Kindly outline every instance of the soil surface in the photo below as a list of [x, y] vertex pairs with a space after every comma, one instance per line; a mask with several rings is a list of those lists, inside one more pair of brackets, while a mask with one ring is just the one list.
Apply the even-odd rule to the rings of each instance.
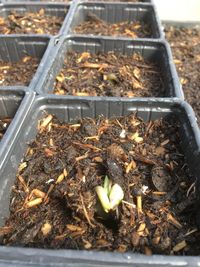
[[81, 23], [77, 26], [75, 27], [74, 32], [78, 34], [85, 34], [100, 35], [117, 36], [135, 38], [148, 38], [152, 37], [152, 34], [151, 29], [149, 25], [144, 23], [140, 23], [139, 21], [123, 21], [116, 23], [109, 23], [103, 20], [102, 20], [94, 14], [92, 13], [88, 13], [86, 20]]
[[173, 54], [175, 64], [178, 72], [185, 96], [186, 100], [190, 103], [195, 111], [199, 124], [200, 122], [200, 77], [199, 73], [200, 65], [200, 29], [194, 28], [183, 28], [173, 27], [169, 26], [171, 27], [166, 27], [166, 36], [171, 46]]
[[0, 17], [0, 34], [49, 34], [54, 35], [58, 34], [59, 31], [62, 25], [62, 23], [64, 19], [63, 17], [54, 16], [45, 14], [45, 10], [41, 9], [40, 11], [36, 12], [32, 12], [20, 13], [16, 11], [12, 11], [7, 17]]
[[9, 126], [9, 124], [10, 124], [12, 119], [10, 118], [4, 118], [0, 119], [0, 141], [2, 139], [4, 134], [5, 134], [6, 131]]
[[32, 78], [36, 71], [39, 64], [39, 59], [37, 58], [33, 58], [29, 56], [25, 56], [21, 61], [15, 62], [4, 62], [0, 61], [0, 86], [24, 85], [28, 86]]
[[[10, 215], [4, 227], [0, 228], [1, 244], [5, 245], [48, 248], [58, 248], [99, 250], [124, 252], [128, 251], [139, 252], [150, 255], [155, 253], [177, 255], [198, 255], [200, 250], [200, 233], [195, 222], [196, 185], [194, 179], [190, 176], [189, 171], [180, 147], [179, 123], [172, 117], [145, 123], [133, 114], [126, 117], [109, 119], [101, 117], [95, 120], [85, 119], [75, 124], [60, 123], [55, 117], [49, 115], [39, 122], [39, 131], [35, 140], [30, 144], [25, 156], [19, 167], [16, 181], [12, 189], [10, 204]], [[124, 198], [117, 208], [108, 213], [104, 212], [95, 191], [95, 187], [103, 185], [106, 174], [114, 185], [116, 183], [122, 187], [124, 192]]]
[[129, 97], [133, 97], [164, 96], [165, 89], [162, 80], [162, 74], [159, 67], [155, 64], [146, 60], [141, 56], [136, 53], [130, 56], [120, 54], [116, 54], [112, 52], [107, 53], [91, 54], [87, 52], [79, 53], [71, 52], [66, 55], [63, 67], [56, 78], [54, 89], [54, 93], [62, 95], [66, 94], [80, 96], [106, 96]]

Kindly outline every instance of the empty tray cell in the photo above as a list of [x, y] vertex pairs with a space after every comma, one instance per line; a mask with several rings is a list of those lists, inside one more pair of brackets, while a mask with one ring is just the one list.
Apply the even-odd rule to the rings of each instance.
[[96, 4], [89, 3], [85, 3], [77, 6], [76, 10], [75, 10], [73, 19], [70, 27], [70, 31], [77, 34], [93, 35], [116, 36], [134, 38], [158, 38], [161, 36], [156, 15], [153, 6], [149, 6], [128, 4], [112, 3], [113, 4], [105, 3], [94, 3]]
[[66, 39], [56, 53], [53, 62], [47, 71], [47, 77], [44, 72], [41, 83], [36, 89], [45, 92], [54, 92], [55, 94], [79, 96], [137, 97], [156, 97], [181, 96], [181, 90], [177, 82], [176, 73], [171, 62], [168, 48], [165, 43], [146, 41], [148, 42], [122, 40], [80, 37], [72, 37]]
[[6, 4], [0, 7], [0, 34], [42, 34], [55, 35], [59, 33], [68, 10], [68, 5], [50, 4], [45, 5], [40, 3], [32, 4]]
[[18, 85], [28, 86], [35, 74], [39, 65], [41, 59], [45, 51], [49, 41], [49, 38], [45, 37], [13, 37], [0, 37], [0, 86], [20, 86]]
[[[40, 97], [35, 100], [21, 128], [21, 131], [12, 147], [8, 160], [0, 172], [1, 176], [0, 185], [4, 184], [4, 190], [0, 195], [0, 200], [2, 204], [0, 208], [1, 225], [4, 221], [2, 216], [7, 216], [5, 227], [1, 228], [2, 237], [1, 244], [11, 246], [32, 247], [57, 249], [61, 248], [78, 250], [80, 254], [82, 250], [106, 251], [139, 253], [150, 255], [154, 254], [171, 255], [199, 255], [200, 246], [199, 241], [200, 237], [198, 215], [198, 186], [196, 182], [199, 176], [197, 168], [192, 169], [199, 160], [199, 131], [191, 108], [184, 102], [170, 102], [166, 103], [150, 101], [84, 101], [75, 99], [49, 98]], [[16, 164], [10, 163], [10, 156]]]

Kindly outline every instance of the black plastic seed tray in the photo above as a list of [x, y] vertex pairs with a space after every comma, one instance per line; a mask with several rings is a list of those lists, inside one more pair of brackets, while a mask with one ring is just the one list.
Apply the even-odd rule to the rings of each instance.
[[58, 34], [62, 33], [66, 23], [67, 23], [67, 17], [70, 6], [68, 3], [53, 3], [33, 2], [24, 2], [22, 3], [6, 3], [1, 5], [0, 8], [0, 17], [2, 17], [6, 18], [11, 12], [15, 11], [20, 14], [23, 14], [27, 12], [39, 12], [39, 10], [44, 9], [46, 15], [56, 16], [59, 17], [63, 18], [63, 21], [62, 26], [59, 31]]
[[165, 87], [165, 92], [163, 97], [178, 97], [183, 99], [183, 94], [172, 59], [171, 53], [168, 45], [163, 41], [154, 41], [148, 40], [144, 41], [140, 40], [120, 39], [105, 37], [90, 37], [70, 36], [65, 38], [56, 46], [52, 46], [50, 53], [55, 53], [53, 57], [45, 61], [45, 66], [43, 69], [43, 74], [39, 82], [35, 88], [37, 93], [41, 94], [48, 93], [52, 93], [55, 80], [57, 75], [62, 67], [64, 59], [66, 52], [70, 51], [74, 51], [81, 52], [88, 51], [92, 53], [105, 52], [112, 51], [119, 52], [125, 54], [130, 55], [134, 52], [140, 53], [144, 58], [154, 62], [159, 65], [163, 75], [163, 79]]
[[1, 139], [0, 144], [0, 165], [1, 167], [3, 156], [4, 158], [7, 153], [9, 148], [13, 142], [15, 136], [18, 130], [19, 125], [22, 123], [25, 114], [28, 110], [31, 104], [34, 94], [35, 93], [29, 93], [25, 92], [24, 88], [19, 89], [18, 87], [18, 90], [1, 90], [0, 93], [0, 119], [10, 118], [12, 120], [5, 133]]
[[[43, 55], [44, 55], [48, 45], [50, 38], [47, 36], [42, 36], [38, 37], [33, 35], [27, 36], [16, 35], [14, 36], [6, 36], [0, 35], [0, 61], [7, 62], [16, 62], [20, 60], [26, 56], [37, 57], [40, 61], [40, 63], [37, 70], [29, 84], [29, 85], [30, 86], [26, 85], [27, 89], [28, 90], [35, 86], [35, 84], [37, 80], [41, 74], [41, 67], [43, 67], [43, 59], [42, 61]], [[1, 82], [0, 89], [13, 88], [14, 88], [16, 84], [14, 84], [11, 86], [5, 86]]]
[[[76, 99], [72, 97], [66, 98], [51, 96], [47, 97], [41, 96], [37, 96], [34, 102], [20, 126], [20, 131], [16, 132], [15, 139], [6, 156], [2, 161], [3, 163], [0, 172], [0, 193], [0, 224], [3, 225], [5, 217], [9, 215], [9, 196], [15, 179], [18, 166], [26, 150], [28, 143], [35, 138], [37, 131], [37, 124], [39, 120], [46, 116], [46, 111], [50, 114], [54, 114], [61, 120], [68, 122], [76, 122], [80, 119], [86, 117], [94, 118], [102, 114], [107, 117], [120, 116], [126, 115], [132, 112], [137, 112], [137, 115], [146, 121], [153, 120], [167, 116], [174, 113], [181, 126], [180, 133], [182, 142], [181, 143], [184, 152], [186, 156], [190, 167], [190, 171], [199, 179], [200, 167], [199, 163], [200, 157], [200, 135], [192, 109], [188, 104], [180, 100], [174, 101], [168, 99], [167, 101], [141, 100], [137, 99], [133, 100], [114, 100], [104, 101], [103, 99], [83, 100], [81, 97]], [[51, 250], [31, 248], [9, 247], [0, 246], [0, 266], [38, 266], [95, 266], [195, 266], [199, 266], [199, 257], [169, 256], [161, 256], [155, 255], [151, 256], [147, 256], [131, 253], [119, 253], [87, 251], [57, 250]]]
[[100, 19], [109, 23], [116, 23], [124, 21], [137, 21], [141, 23], [150, 27], [152, 34], [152, 38], [163, 38], [163, 33], [161, 29], [161, 24], [154, 9], [154, 6], [150, 5], [135, 4], [127, 3], [99, 3], [83, 2], [85, 3], [78, 4], [74, 10], [73, 18], [70, 24], [66, 29], [67, 33], [74, 33], [75, 27], [88, 19], [88, 15], [91, 14], [96, 16]]

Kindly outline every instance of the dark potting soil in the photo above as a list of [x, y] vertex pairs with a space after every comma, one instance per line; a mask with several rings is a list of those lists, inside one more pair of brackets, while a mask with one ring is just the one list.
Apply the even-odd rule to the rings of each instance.
[[29, 12], [23, 13], [23, 14], [16, 11], [12, 11], [7, 17], [0, 17], [0, 34], [49, 34], [54, 35], [58, 34], [59, 31], [62, 25], [62, 23], [64, 19], [63, 17], [54, 16], [45, 14], [45, 10], [41, 9], [40, 11], [36, 12]]
[[66, 55], [63, 67], [57, 77], [54, 87], [54, 93], [56, 94], [65, 95], [63, 94], [78, 96], [106, 96], [129, 97], [133, 97], [140, 96], [144, 97], [153, 96], [163, 96], [165, 88], [162, 79], [162, 74], [159, 67], [155, 64], [146, 60], [140, 55], [136, 54], [130, 55], [116, 54], [112, 52], [107, 53], [91, 54], [87, 52], [79, 53], [71, 52]]
[[[180, 147], [179, 126], [173, 117], [158, 120], [145, 123], [133, 114], [122, 118], [106, 119], [102, 117], [95, 120], [91, 119], [85, 119], [75, 124], [62, 123], [50, 114], [39, 122], [39, 131], [35, 140], [30, 144], [25, 156], [19, 167], [16, 181], [12, 188], [10, 203], [10, 215], [4, 227], [0, 228], [1, 244], [4, 245], [49, 248], [85, 249], [123, 252], [128, 251], [139, 252], [147, 254], [196, 255], [200, 252], [200, 233], [195, 223], [196, 198], [195, 181], [190, 175]], [[117, 183], [123, 188], [124, 198], [117, 208], [108, 213], [104, 213], [94, 188], [103, 184], [106, 174], [113, 184]]]
[[4, 118], [0, 119], [0, 141], [2, 139], [4, 134], [5, 134], [6, 131], [9, 126], [9, 124], [10, 124], [12, 119], [10, 118]]
[[149, 25], [145, 23], [141, 23], [137, 21], [123, 21], [115, 23], [109, 23], [103, 20], [102, 20], [94, 14], [90, 13], [87, 16], [86, 21], [84, 21], [77, 26], [75, 27], [74, 32], [78, 34], [85, 34], [100, 35], [117, 36], [135, 38], [147, 38], [152, 37], [152, 34], [151, 29]]
[[194, 28], [182, 28], [174, 27], [170, 26], [165, 29], [166, 33], [166, 37], [170, 43], [172, 50], [175, 64], [178, 72], [185, 96], [186, 100], [191, 104], [196, 114], [199, 124], [200, 122], [200, 77], [199, 73], [200, 65], [200, 29]]
[[23, 85], [28, 85], [30, 82], [33, 76], [36, 71], [39, 64], [39, 60], [37, 58], [33, 58], [29, 56], [26, 56], [21, 60], [17, 62], [6, 62], [0, 61], [0, 85], [3, 86]]

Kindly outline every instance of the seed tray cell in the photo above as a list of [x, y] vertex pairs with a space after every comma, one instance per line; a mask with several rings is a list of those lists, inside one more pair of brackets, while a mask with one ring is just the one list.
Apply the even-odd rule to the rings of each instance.
[[72, 36], [74, 37], [68, 37], [61, 41], [61, 44], [51, 50], [55, 52], [54, 57], [51, 58], [51, 60], [46, 61], [46, 67], [43, 71], [43, 75], [40, 80], [35, 89], [39, 94], [48, 93], [52, 93], [53, 91], [55, 79], [63, 65], [65, 54], [70, 51], [83, 52], [87, 51], [91, 53], [97, 54], [99, 52], [105, 52], [113, 51], [117, 53], [121, 53], [126, 55], [130, 55], [135, 52], [141, 54], [143, 57], [151, 62], [157, 63], [161, 70], [164, 84], [164, 93], [163, 97], [178, 97], [183, 98], [182, 92], [180, 86], [177, 76], [176, 71], [173, 64], [171, 54], [168, 45], [164, 42], [133, 40], [127, 39], [103, 38]]
[[[163, 34], [161, 28], [159, 20], [152, 5], [146, 5], [126, 3], [107, 3], [83, 3], [78, 5], [74, 11], [74, 15], [71, 23], [69, 26], [69, 33], [75, 33], [74, 30], [77, 26], [84, 22], [88, 20], [88, 15], [94, 15], [98, 18], [108, 23], [116, 23], [128, 21], [128, 22], [132, 22], [136, 21], [142, 24], [141, 31], [143, 27], [148, 26], [151, 32], [151, 38], [162, 38]], [[80, 34], [82, 33], [77, 33]], [[85, 35], [87, 34], [82, 34]]]
[[[11, 64], [14, 63], [21, 61], [23, 58], [28, 57], [34, 58], [38, 59], [39, 63], [41, 61], [48, 45], [50, 39], [46, 36], [42, 36], [38, 37], [34, 36], [22, 36], [18, 35], [12, 36], [2, 36], [1, 34], [0, 39], [0, 61]], [[4, 86], [3, 81], [1, 84], [0, 88], [13, 87], [16, 85], [19, 86], [25, 86], [31, 88], [32, 84], [33, 86], [39, 75], [40, 71], [40, 68], [39, 66], [34, 74], [33, 72], [32, 78], [30, 78], [30, 83], [27, 79], [27, 84], [20, 83], [20, 82]], [[41, 64], [42, 66], [42, 61]]]
[[[108, 101], [100, 100], [87, 100], [70, 98], [66, 99], [52, 96], [46, 97], [39, 96], [35, 100], [22, 124], [20, 128], [20, 132], [16, 134], [15, 141], [12, 145], [7, 156], [4, 159], [4, 163], [0, 171], [1, 178], [0, 181], [0, 187], [5, 189], [0, 195], [0, 200], [2, 204], [0, 207], [0, 223], [3, 224], [5, 218], [9, 213], [9, 197], [12, 186], [14, 182], [18, 166], [29, 142], [34, 139], [37, 132], [37, 121], [46, 116], [46, 112], [54, 114], [61, 120], [68, 122], [76, 122], [80, 119], [86, 117], [94, 118], [103, 115], [107, 117], [126, 115], [136, 111], [138, 116], [147, 121], [165, 117], [174, 113], [181, 126], [180, 132], [181, 140], [181, 145], [186, 156], [190, 167], [190, 171], [199, 179], [199, 167], [198, 165], [200, 153], [200, 143], [199, 132], [192, 109], [187, 103], [180, 101], [172, 101], [168, 100], [155, 103], [155, 101], [147, 100], [128, 100], [118, 101], [112, 100]], [[1, 263], [11, 264], [17, 262], [18, 266], [26, 265], [30, 264], [36, 267], [38, 263], [42, 266], [47, 266], [47, 262], [51, 261], [52, 266], [59, 266], [64, 264], [66, 266], [98, 266], [129, 266], [135, 264], [138, 266], [169, 266], [173, 265], [186, 266], [198, 266], [198, 257], [159, 256], [155, 255], [151, 257], [132, 253], [116, 253], [88, 251], [56, 250], [52, 250], [29, 248], [24, 248], [0, 247], [0, 251]]]
[[37, 13], [42, 9], [44, 10], [44, 14], [47, 15], [59, 17], [63, 19], [62, 25], [57, 34], [61, 33], [65, 23], [65, 19], [67, 16], [67, 15], [70, 5], [66, 3], [67, 4], [61, 3], [62, 4], [51, 3], [47, 3], [47, 4], [39, 2], [33, 3], [35, 2], [26, 2], [28, 3], [22, 2], [24, 3], [6, 3], [1, 5], [0, 10], [0, 17], [7, 18], [12, 12], [16, 12], [18, 14], [22, 15], [28, 12], [31, 13]]

